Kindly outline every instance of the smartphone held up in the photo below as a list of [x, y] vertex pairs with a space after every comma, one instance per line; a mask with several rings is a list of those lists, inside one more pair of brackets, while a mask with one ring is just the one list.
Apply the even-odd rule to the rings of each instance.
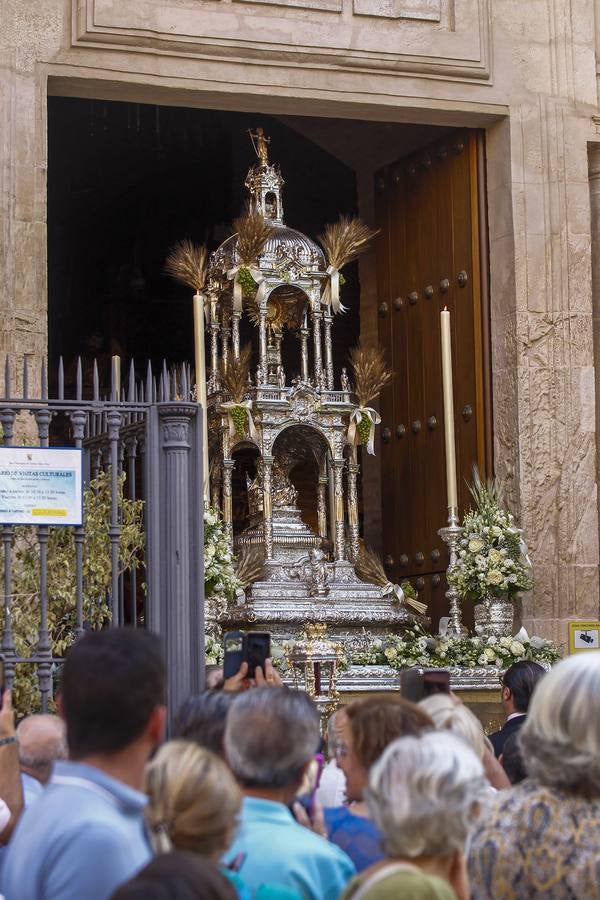
[[450, 674], [448, 670], [442, 669], [427, 669], [416, 667], [401, 671], [401, 695], [406, 699], [416, 703], [427, 697], [437, 693], [450, 693]]
[[225, 679], [231, 678], [238, 673], [244, 661], [248, 666], [247, 678], [254, 678], [257, 668], [264, 669], [266, 659], [271, 657], [271, 635], [266, 632], [249, 632], [235, 631], [224, 634], [224, 653], [223, 674]]

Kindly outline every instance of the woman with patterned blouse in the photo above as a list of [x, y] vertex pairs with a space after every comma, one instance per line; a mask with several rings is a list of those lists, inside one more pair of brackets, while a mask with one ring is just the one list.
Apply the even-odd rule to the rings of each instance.
[[473, 900], [593, 900], [600, 897], [600, 653], [586, 653], [572, 656], [558, 664], [536, 687], [527, 720], [521, 731], [519, 739], [528, 778], [511, 790], [500, 793], [479, 821], [473, 833], [469, 856], [469, 870]]

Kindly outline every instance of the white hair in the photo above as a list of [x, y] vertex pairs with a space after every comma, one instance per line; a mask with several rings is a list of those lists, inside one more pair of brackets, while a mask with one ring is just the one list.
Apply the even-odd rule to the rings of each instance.
[[568, 657], [556, 665], [536, 686], [525, 723], [520, 731], [519, 740], [527, 773], [546, 785], [592, 796], [600, 796], [600, 652], [585, 652]]
[[56, 760], [65, 759], [67, 755], [66, 732], [64, 721], [56, 715], [42, 714], [34, 714], [23, 719], [18, 726], [16, 731], [19, 747], [19, 758], [21, 766], [31, 770], [41, 777], [44, 781], [48, 779], [53, 765]]
[[240, 784], [246, 787], [287, 787], [300, 777], [305, 766], [316, 752], [320, 742], [319, 717], [316, 706], [306, 693], [285, 688], [272, 688], [266, 687], [246, 691], [238, 697], [228, 713], [224, 742], [225, 756], [232, 771]]
[[442, 729], [452, 732], [466, 741], [480, 759], [482, 759], [486, 748], [486, 740], [482, 724], [470, 709], [462, 703], [455, 700], [448, 694], [436, 693], [420, 701], [419, 706], [430, 716], [437, 730]]
[[445, 856], [464, 848], [466, 838], [488, 789], [482, 764], [464, 740], [446, 731], [425, 732], [418, 737], [408, 736], [395, 739], [371, 768], [366, 796], [372, 818], [384, 837], [384, 848], [391, 858], [417, 858], [423, 856]]

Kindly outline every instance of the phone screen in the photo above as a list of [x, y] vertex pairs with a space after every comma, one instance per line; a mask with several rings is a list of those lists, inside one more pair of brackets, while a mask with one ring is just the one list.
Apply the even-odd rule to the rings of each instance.
[[450, 674], [448, 670], [438, 669], [425, 670], [418, 668], [412, 668], [401, 671], [401, 693], [404, 698], [413, 702], [418, 703], [421, 699], [435, 693], [450, 693]]
[[241, 666], [243, 659], [243, 654], [244, 634], [241, 632], [229, 632], [224, 635], [224, 651], [223, 674], [224, 679], [230, 678], [238, 672]]
[[423, 693], [424, 697], [430, 696], [437, 693], [450, 693], [450, 674], [447, 670], [439, 669], [428, 671], [424, 673]]
[[247, 632], [245, 639], [245, 649], [244, 658], [248, 665], [248, 677], [253, 678], [257, 667], [264, 669], [265, 660], [271, 656], [270, 645], [270, 634], [265, 632]]

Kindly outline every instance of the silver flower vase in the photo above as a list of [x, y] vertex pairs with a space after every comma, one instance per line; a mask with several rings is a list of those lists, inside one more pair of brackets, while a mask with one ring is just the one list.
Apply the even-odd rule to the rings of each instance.
[[488, 597], [474, 606], [474, 620], [476, 632], [485, 637], [498, 637], [511, 636], [513, 632], [514, 614], [514, 604], [509, 601], [492, 597]]

